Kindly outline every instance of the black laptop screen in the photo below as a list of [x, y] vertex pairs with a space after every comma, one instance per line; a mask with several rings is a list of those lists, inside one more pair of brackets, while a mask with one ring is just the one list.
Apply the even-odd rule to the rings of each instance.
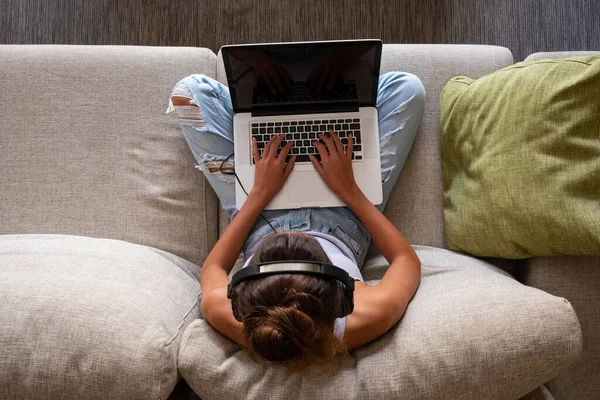
[[323, 112], [343, 106], [375, 106], [379, 73], [382, 42], [379, 40], [362, 40], [358, 41], [314, 42], [225, 46], [221, 49], [226, 70], [229, 88], [235, 112], [271, 111], [275, 114], [291, 112]]

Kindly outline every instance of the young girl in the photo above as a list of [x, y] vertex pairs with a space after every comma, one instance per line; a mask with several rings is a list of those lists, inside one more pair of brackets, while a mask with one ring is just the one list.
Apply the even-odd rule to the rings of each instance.
[[[253, 153], [256, 160], [254, 183], [243, 206], [238, 212], [235, 206], [233, 147], [233, 111], [228, 89], [214, 80], [202, 75], [192, 75], [179, 82], [172, 93], [171, 102], [178, 115], [183, 132], [200, 169], [216, 193], [231, 222], [206, 259], [200, 274], [202, 294], [201, 309], [204, 319], [222, 334], [250, 350], [253, 355], [294, 367], [329, 361], [339, 352], [343, 353], [365, 345], [385, 333], [401, 319], [420, 281], [420, 261], [410, 245], [396, 228], [382, 213], [388, 198], [409, 153], [423, 113], [425, 94], [423, 86], [416, 76], [406, 73], [388, 73], [380, 76], [377, 101], [380, 138], [381, 178], [383, 189], [383, 203], [374, 207], [355, 183], [351, 165], [352, 139], [344, 146], [335, 132], [331, 131], [313, 143], [320, 153], [321, 161], [311, 156], [312, 163], [326, 184], [348, 207], [341, 207], [262, 211], [282, 187], [294, 167], [295, 156], [286, 161], [292, 142], [280, 148], [283, 136], [273, 136], [261, 155], [253, 142]], [[354, 311], [346, 317], [337, 319], [345, 296], [335, 280], [304, 274], [280, 274], [240, 282], [235, 301], [242, 323], [233, 316], [231, 300], [227, 296], [230, 273], [240, 253], [244, 255], [245, 265], [267, 261], [303, 260], [329, 263], [346, 270], [355, 281]], [[377, 285], [365, 284], [360, 272], [371, 238], [391, 266]]]

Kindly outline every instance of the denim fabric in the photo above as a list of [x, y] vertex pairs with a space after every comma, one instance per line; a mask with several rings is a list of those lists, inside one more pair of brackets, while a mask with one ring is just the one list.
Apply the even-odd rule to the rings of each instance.
[[[174, 89], [172, 95], [193, 99], [194, 105], [186, 107], [169, 106], [177, 112], [183, 133], [197, 162], [197, 168], [201, 170], [216, 193], [224, 209], [230, 218], [236, 216], [234, 176], [221, 173], [218, 169], [222, 162], [233, 153], [233, 110], [228, 88], [211, 78], [201, 75], [192, 75], [181, 80]], [[417, 77], [409, 73], [391, 72], [381, 76], [379, 80], [377, 102], [379, 127], [383, 202], [376, 207], [382, 212], [391, 191], [401, 172], [417, 132], [424, 109], [425, 93], [422, 83]], [[370, 235], [358, 218], [346, 207], [327, 208], [306, 208], [291, 210], [273, 210], [263, 211], [263, 215], [277, 231], [314, 231], [332, 235], [343, 241], [355, 254], [361, 268], [370, 243]], [[251, 255], [264, 237], [273, 231], [271, 227], [260, 217], [250, 232], [243, 249], [245, 260]], [[233, 166], [235, 157], [231, 157], [224, 166]]]

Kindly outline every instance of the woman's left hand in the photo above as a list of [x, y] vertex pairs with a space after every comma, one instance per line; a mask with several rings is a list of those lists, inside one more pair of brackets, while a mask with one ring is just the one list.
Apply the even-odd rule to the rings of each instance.
[[283, 147], [277, 156], [277, 150], [286, 135], [274, 135], [264, 148], [262, 156], [260, 156], [255, 137], [252, 141], [252, 151], [254, 156], [255, 162], [254, 184], [249, 194], [254, 194], [258, 196], [267, 203], [280, 191], [292, 170], [297, 156], [293, 155], [286, 165], [286, 158], [294, 143], [289, 142]]

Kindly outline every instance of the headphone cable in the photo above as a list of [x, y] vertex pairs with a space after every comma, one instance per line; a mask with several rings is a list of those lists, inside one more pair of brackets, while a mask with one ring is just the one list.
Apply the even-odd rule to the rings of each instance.
[[[230, 171], [226, 171], [222, 169], [225, 162], [235, 155], [233, 153], [228, 156], [228, 157], [224, 159], [219, 168], [219, 170], [222, 174], [227, 175], [234, 175], [237, 181], [242, 189], [246, 195], [247, 196], [249, 195], [243, 186], [239, 178], [235, 172], [235, 167]], [[265, 222], [270, 226], [275, 233], [278, 233], [275, 229], [271, 224], [264, 216], [261, 211], [260, 215]]]

